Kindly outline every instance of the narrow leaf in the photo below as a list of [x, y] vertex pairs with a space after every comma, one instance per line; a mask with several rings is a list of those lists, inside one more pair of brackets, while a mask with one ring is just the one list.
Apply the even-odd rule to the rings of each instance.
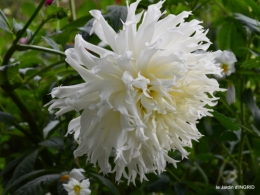
[[175, 182], [174, 185], [174, 187], [176, 194], [181, 195], [186, 195], [186, 193], [185, 184], [183, 183]]
[[11, 26], [6, 16], [2, 10], [0, 8], [0, 20], [2, 20], [7, 24], [10, 29], [11, 27]]
[[4, 21], [0, 19], [0, 29], [1, 29], [11, 34], [14, 34], [12, 32], [8, 27]]
[[4, 176], [14, 169], [15, 166], [17, 166], [17, 164], [21, 162], [23, 158], [24, 159], [27, 156], [32, 152], [32, 149], [28, 149], [17, 158], [7, 164], [6, 165], [2, 172], [1, 171], [0, 177]]
[[121, 6], [113, 5], [112, 6], [108, 6], [107, 8], [108, 12], [107, 16], [109, 17], [111, 21], [111, 25], [114, 30], [117, 31], [121, 28], [123, 24], [122, 25], [122, 21], [125, 22], [127, 17], [127, 8], [125, 6]]
[[15, 19], [13, 19], [13, 27], [15, 31], [15, 33], [18, 33], [21, 29], [22, 31], [23, 26], [21, 24], [17, 23]]
[[168, 186], [170, 182], [170, 180], [168, 176], [166, 175], [159, 175], [158, 178], [159, 179], [147, 185], [146, 188], [148, 192], [163, 192]]
[[38, 150], [35, 150], [35, 151], [22, 160], [20, 164], [19, 163], [17, 167], [16, 167], [12, 177], [11, 181], [9, 182], [10, 184], [18, 178], [19, 178], [24, 175], [32, 171], [38, 154]]
[[114, 195], [119, 195], [119, 192], [115, 185], [110, 181], [107, 179], [99, 175], [94, 173], [90, 173], [90, 174], [98, 179], [102, 182], [102, 184], [109, 188]]
[[53, 40], [51, 38], [42, 36], [42, 37], [48, 45], [49, 45], [54, 49], [60, 51], [60, 49], [57, 43]]
[[241, 67], [249, 69], [256, 68], [260, 68], [260, 56], [255, 57], [257, 58], [251, 59], [250, 59], [244, 62], [241, 66]]
[[236, 123], [231, 120], [233, 119], [226, 117], [226, 116], [222, 114], [217, 112], [218, 111], [215, 111], [212, 113], [214, 116], [220, 123], [221, 124], [226, 128], [234, 131], [239, 130], [239, 124]]
[[7, 194], [8, 192], [17, 186], [19, 185], [17, 184], [19, 184], [27, 179], [34, 177], [40, 176], [41, 175], [47, 171], [45, 170], [37, 170], [39, 171], [34, 171], [26, 174], [16, 179], [12, 184], [7, 187], [3, 193], [3, 195]]
[[51, 138], [42, 142], [39, 143], [39, 145], [51, 148], [58, 149], [64, 149], [64, 142], [62, 138], [58, 137], [54, 137], [52, 138]]
[[3, 122], [8, 124], [12, 123], [15, 119], [15, 116], [11, 115], [11, 114], [0, 111], [0, 122]]
[[45, 175], [31, 181], [27, 183], [18, 189], [14, 192], [14, 195], [40, 195], [47, 191], [45, 190], [47, 189], [55, 182], [57, 182], [60, 177], [60, 174], [51, 174], [49, 175]]

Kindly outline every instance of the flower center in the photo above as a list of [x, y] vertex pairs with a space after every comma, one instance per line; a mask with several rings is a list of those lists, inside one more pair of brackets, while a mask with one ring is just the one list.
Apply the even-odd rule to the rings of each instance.
[[223, 72], [227, 73], [228, 71], [228, 64], [222, 64], [222, 66], [221, 66], [223, 70]]
[[80, 194], [80, 190], [82, 188], [78, 185], [75, 185], [73, 189], [76, 195], [79, 195]]
[[69, 179], [69, 175], [66, 174], [66, 175], [61, 176], [60, 181], [67, 181]]

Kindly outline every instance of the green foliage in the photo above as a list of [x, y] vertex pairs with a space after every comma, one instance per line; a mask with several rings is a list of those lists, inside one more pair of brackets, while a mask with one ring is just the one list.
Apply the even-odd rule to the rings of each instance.
[[[236, 177], [230, 185], [251, 185], [260, 186], [259, 158], [260, 136], [260, 112], [259, 108], [260, 80], [260, 52], [259, 25], [260, 13], [259, 2], [254, 0], [186, 0], [167, 0], [163, 5], [162, 9], [168, 11], [163, 17], [170, 13], [175, 14], [190, 10], [194, 13], [187, 20], [197, 19], [203, 21], [204, 28], [209, 30], [208, 36], [212, 43], [210, 50], [231, 50], [236, 55], [237, 61], [235, 65], [236, 71], [230, 75], [218, 80], [221, 87], [226, 89], [231, 82], [235, 88], [235, 103], [228, 105], [225, 99], [225, 92], [216, 95], [219, 99], [217, 105], [212, 113], [214, 117], [204, 117], [198, 122], [197, 127], [204, 136], [197, 142], [193, 142], [193, 148], [186, 148], [190, 154], [188, 159], [183, 159], [177, 150], [169, 152], [169, 156], [180, 161], [175, 169], [172, 165], [167, 165], [166, 171], [157, 177], [154, 173], [146, 174], [148, 181], [140, 182], [137, 178], [136, 185], [129, 184], [123, 179], [121, 184], [114, 184], [115, 174], [99, 175], [99, 168], [87, 163], [83, 157], [74, 159], [73, 152], [78, 146], [71, 135], [64, 138], [70, 120], [79, 115], [70, 113], [57, 118], [44, 107], [51, 99], [49, 94], [53, 88], [62, 85], [72, 85], [80, 83], [82, 79], [78, 75], [65, 61], [65, 49], [73, 47], [75, 35], [79, 33], [91, 44], [98, 44], [100, 41], [95, 34], [90, 35], [93, 19], [89, 12], [92, 9], [102, 9], [103, 16], [116, 32], [122, 29], [122, 21], [126, 20], [127, 13], [126, 2], [113, 0], [106, 1], [74, 0], [75, 9], [67, 3], [57, 0], [50, 6], [45, 6], [43, 0], [36, 2], [31, 0], [21, 1], [17, 10], [18, 1], [3, 1], [4, 5], [11, 4], [0, 9], [0, 37], [5, 37], [0, 39], [0, 184], [0, 194], [7, 195], [39, 195], [47, 193], [63, 195], [67, 193], [63, 186], [68, 180], [61, 180], [62, 176], [76, 167], [84, 168], [86, 177], [90, 179], [90, 187], [92, 195], [111, 194], [141, 195], [163, 194], [168, 195], [220, 194], [225, 195], [252, 194], [257, 195], [259, 190], [232, 190], [216, 189], [216, 185], [227, 185], [225, 172], [236, 170]], [[137, 8], [139, 13], [152, 3], [148, 0], [142, 0]], [[58, 121], [54, 126], [47, 126], [54, 121]], [[113, 159], [111, 155], [111, 163], [113, 169]], [[76, 17], [71, 17], [74, 12]]]
[[89, 174], [97, 178], [104, 186], [108, 187], [111, 192], [115, 195], [119, 195], [119, 192], [117, 188], [112, 182], [107, 179], [106, 178], [94, 173], [91, 173]]
[[239, 125], [236, 123], [232, 121], [232, 119], [226, 117], [222, 114], [221, 114], [216, 111], [215, 112], [214, 110], [213, 115], [225, 128], [232, 130], [237, 130], [239, 129]]

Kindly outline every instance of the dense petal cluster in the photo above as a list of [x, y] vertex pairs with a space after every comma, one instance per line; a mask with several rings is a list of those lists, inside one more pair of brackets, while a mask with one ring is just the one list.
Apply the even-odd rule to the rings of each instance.
[[[198, 132], [196, 125], [199, 119], [204, 116], [211, 116], [210, 111], [205, 105], [215, 106], [217, 98], [212, 93], [221, 90], [217, 81], [206, 75], [213, 74], [221, 75], [221, 67], [213, 61], [220, 52], [205, 52], [211, 43], [206, 36], [207, 31], [205, 31], [198, 20], [184, 21], [192, 12], [183, 12], [178, 15], [171, 15], [166, 16], [160, 11], [163, 1], [150, 5], [146, 11], [135, 14], [137, 6], [140, 0], [128, 6], [128, 14], [122, 30], [118, 33], [113, 30], [103, 17], [100, 11], [94, 10], [90, 12], [95, 19], [93, 23], [92, 33], [96, 34], [102, 41], [111, 47], [111, 51], [84, 41], [80, 34], [76, 36], [74, 48], [66, 50], [66, 61], [78, 72], [85, 82], [77, 85], [57, 87], [52, 90], [51, 94], [53, 98], [49, 110], [58, 109], [57, 116], [73, 110], [82, 113], [69, 123], [68, 134], [74, 133], [75, 138], [79, 145], [74, 153], [75, 157], [87, 154], [87, 160], [95, 165], [98, 164], [102, 173], [115, 172], [117, 182], [123, 176], [129, 181], [135, 182], [135, 178], [138, 174], [141, 180], [146, 179], [145, 174], [152, 172], [160, 174], [164, 170], [167, 162], [176, 165], [177, 161], [168, 156], [169, 151], [179, 150], [183, 158], [187, 158], [188, 154], [184, 147], [192, 147], [192, 140], [198, 140], [202, 135]], [[109, 163], [109, 157], [114, 157], [114, 166]]]

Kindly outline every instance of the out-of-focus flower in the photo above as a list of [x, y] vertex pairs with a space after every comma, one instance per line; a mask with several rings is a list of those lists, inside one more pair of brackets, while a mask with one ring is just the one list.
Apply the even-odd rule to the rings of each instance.
[[237, 63], [237, 60], [233, 52], [225, 50], [226, 51], [224, 51], [216, 57], [216, 63], [219, 63], [221, 68], [222, 68], [222, 76], [229, 76], [231, 74], [235, 72], [235, 67], [234, 65], [236, 61]]
[[66, 174], [61, 177], [61, 180], [64, 181], [68, 180], [72, 178], [80, 181], [81, 180], [85, 178], [85, 176], [81, 173], [85, 172], [84, 169], [74, 169], [68, 174]]
[[19, 43], [22, 44], [26, 44], [28, 40], [26, 37], [22, 37], [24, 38], [20, 38]]
[[234, 168], [234, 170], [228, 170], [223, 172], [223, 180], [225, 181], [222, 181], [226, 184], [228, 184], [228, 185], [233, 183], [237, 178], [237, 172]]
[[233, 83], [229, 83], [228, 86], [226, 94], [226, 100], [229, 105], [235, 102], [236, 100], [236, 98], [235, 87]]
[[90, 183], [88, 179], [84, 180], [81, 182], [73, 178], [71, 178], [68, 184], [63, 184], [65, 190], [68, 191], [68, 195], [89, 195], [91, 192], [90, 188], [89, 190]]
[[46, 0], [45, 2], [45, 6], [48, 6], [52, 4], [54, 0]]
[[[163, 14], [160, 10], [164, 1], [160, 1], [156, 4], [149, 6], [147, 11], [135, 14], [136, 9], [140, 0], [128, 6], [127, 18], [123, 24], [123, 28], [118, 34], [110, 27], [103, 17], [100, 11], [96, 10], [90, 11], [91, 15], [95, 18], [91, 32], [96, 34], [102, 41], [111, 47], [112, 51], [97, 46], [87, 42], [79, 34], [75, 38], [75, 47], [66, 50], [66, 61], [78, 72], [85, 82], [77, 85], [57, 87], [52, 90], [51, 95], [59, 99], [51, 100], [49, 110], [58, 109], [57, 116], [73, 110], [82, 111], [80, 116], [69, 122], [68, 133], [76, 133], [75, 138], [79, 145], [74, 153], [75, 157], [87, 154], [88, 160], [95, 165], [98, 163], [101, 172], [105, 173], [116, 172], [116, 180], [120, 181], [122, 176], [134, 183], [136, 176], [140, 175], [140, 181], [146, 178], [145, 173], [160, 173], [165, 170], [167, 162], [176, 166], [177, 161], [168, 156], [168, 152], [172, 150], [179, 150], [183, 158], [187, 158], [188, 153], [183, 147], [192, 147], [192, 140], [198, 140], [201, 136], [196, 127], [198, 120], [204, 116], [211, 116], [210, 110], [206, 105], [215, 106], [218, 98], [214, 97], [214, 92], [222, 90], [215, 79], [208, 78], [206, 74], [216, 74], [221, 76], [221, 68], [213, 61], [220, 52], [206, 52], [210, 44], [209, 38], [205, 37], [207, 33], [196, 19], [185, 23], [186, 19], [192, 12], [183, 12], [178, 15], [169, 15], [159, 20]], [[113, 168], [109, 162], [109, 158], [112, 151], [115, 151]], [[202, 50], [206, 53], [193, 53], [198, 50]]]

